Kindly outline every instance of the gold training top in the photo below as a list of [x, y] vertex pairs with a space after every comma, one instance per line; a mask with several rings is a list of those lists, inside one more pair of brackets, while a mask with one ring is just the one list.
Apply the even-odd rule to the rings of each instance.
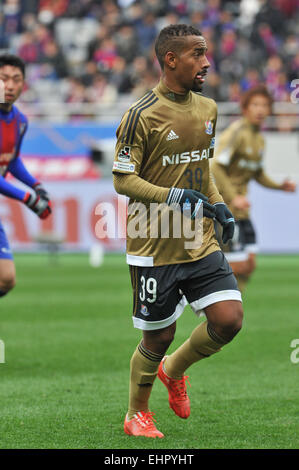
[[[174, 210], [170, 216], [169, 233], [157, 230], [152, 218], [154, 210], [149, 203], [166, 201], [169, 189], [173, 187], [198, 190], [207, 196], [211, 204], [223, 201], [214, 183], [210, 172], [209, 161], [213, 156], [214, 150], [217, 109], [216, 104], [213, 100], [191, 91], [184, 95], [177, 94], [168, 89], [162, 80], [158, 85], [137, 102], [125, 113], [117, 130], [117, 141], [113, 166], [114, 184], [117, 191], [130, 197], [127, 224], [127, 263], [139, 266], [156, 266], [194, 261], [220, 249], [215, 237], [213, 221], [207, 218], [203, 219], [203, 237], [201, 245], [190, 248], [186, 242], [192, 241], [191, 232], [185, 232], [183, 227], [185, 218], [177, 210], [178, 220]], [[146, 219], [146, 234], [140, 232], [140, 228]], [[145, 212], [137, 208], [137, 201], [142, 201]], [[191, 230], [197, 227], [194, 221]], [[162, 216], [158, 211], [159, 223]], [[164, 207], [162, 214], [166, 212]]]
[[252, 125], [246, 118], [241, 118], [233, 123], [221, 133], [217, 140], [217, 147], [215, 153], [215, 157], [211, 166], [212, 172], [219, 191], [236, 219], [247, 219], [249, 216], [249, 210], [236, 210], [231, 204], [232, 199], [237, 195], [242, 195], [246, 196], [248, 191], [248, 184], [252, 178], [263, 186], [274, 189], [280, 189], [280, 185], [276, 183], [265, 174], [263, 167], [264, 138], [257, 127]]

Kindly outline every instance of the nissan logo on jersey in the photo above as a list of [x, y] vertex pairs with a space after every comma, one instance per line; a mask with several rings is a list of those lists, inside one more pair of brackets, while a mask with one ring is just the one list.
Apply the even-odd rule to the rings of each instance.
[[206, 148], [208, 149], [203, 149], [201, 153], [200, 150], [196, 150], [191, 152], [184, 152], [180, 154], [174, 154], [170, 157], [166, 155], [162, 157], [163, 161], [162, 165], [164, 166], [178, 164], [184, 164], [186, 163], [199, 161], [210, 158], [210, 148]]

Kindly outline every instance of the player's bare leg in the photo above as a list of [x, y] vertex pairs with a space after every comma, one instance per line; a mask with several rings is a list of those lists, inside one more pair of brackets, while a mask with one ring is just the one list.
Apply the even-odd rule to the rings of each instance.
[[165, 369], [168, 375], [172, 377], [181, 377], [190, 365], [219, 351], [223, 345], [231, 341], [236, 334], [241, 330], [243, 315], [242, 302], [232, 300], [230, 301], [224, 301], [215, 303], [205, 308], [205, 312], [207, 320], [200, 324], [192, 333], [189, 339], [172, 354], [168, 356], [165, 362]]
[[207, 321], [210, 326], [211, 331], [214, 331], [219, 338], [221, 342], [227, 343], [231, 341], [242, 328], [243, 314], [243, 310], [241, 301], [230, 300], [228, 301], [218, 302], [211, 305], [205, 308], [205, 312], [207, 319]]
[[238, 283], [239, 290], [243, 293], [252, 274], [256, 268], [256, 255], [253, 253], [249, 253], [247, 260], [240, 262], [230, 262], [230, 265], [234, 273]]
[[162, 362], [159, 369], [159, 377], [169, 390], [169, 402], [171, 407], [177, 415], [183, 418], [187, 418], [190, 413], [190, 409], [189, 400], [187, 396], [185, 382], [187, 378], [184, 374], [187, 369], [194, 363], [199, 361], [221, 350], [221, 347], [230, 342], [242, 327], [243, 311], [241, 301], [226, 301], [218, 302], [206, 307], [205, 312], [207, 319], [196, 328], [186, 342], [182, 344], [179, 348]]
[[9, 259], [0, 259], [0, 296], [3, 296], [7, 294], [10, 290], [14, 288], [16, 281], [16, 275], [15, 266], [13, 261]]

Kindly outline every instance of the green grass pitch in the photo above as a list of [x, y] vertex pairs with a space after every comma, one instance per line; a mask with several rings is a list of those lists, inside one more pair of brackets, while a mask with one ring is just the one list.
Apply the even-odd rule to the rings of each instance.
[[[1, 300], [0, 337], [5, 344], [5, 363], [0, 364], [0, 390], [1, 396], [0, 445], [2, 449], [189, 449], [282, 449], [299, 448], [299, 407], [298, 399], [299, 365], [291, 361], [291, 341], [299, 337], [298, 316], [299, 294], [299, 256], [259, 256], [257, 270], [246, 292], [244, 300], [245, 318], [243, 328], [237, 337], [218, 354], [191, 367], [188, 372], [191, 384], [188, 388], [191, 401], [191, 417], [187, 420], [180, 420], [169, 407], [166, 388], [157, 380], [154, 386], [150, 403], [159, 428], [165, 435], [165, 439], [134, 438], [123, 434], [123, 420], [127, 408], [129, 360], [141, 334], [133, 328], [131, 318], [132, 297], [128, 269], [123, 255], [107, 255], [101, 268], [90, 268], [87, 255], [61, 255], [56, 263], [51, 263], [46, 255], [15, 255], [18, 285], [13, 292]], [[176, 338], [169, 351], [175, 348], [187, 338], [198, 321], [188, 306], [178, 322]]]

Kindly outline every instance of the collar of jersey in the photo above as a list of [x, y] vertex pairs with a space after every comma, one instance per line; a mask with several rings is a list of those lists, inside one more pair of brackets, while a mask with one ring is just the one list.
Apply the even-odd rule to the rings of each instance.
[[2, 118], [3, 119], [7, 122], [9, 122], [13, 119], [14, 115], [14, 107], [11, 107], [13, 108], [9, 111], [8, 112], [0, 108], [0, 114]]
[[243, 117], [243, 121], [247, 127], [248, 126], [254, 133], [256, 133], [260, 132], [260, 128], [257, 126], [253, 124], [244, 116]]
[[184, 95], [177, 94], [167, 87], [162, 78], [156, 88], [157, 91], [170, 103], [182, 105], [190, 105], [192, 99], [192, 95], [191, 91]]

